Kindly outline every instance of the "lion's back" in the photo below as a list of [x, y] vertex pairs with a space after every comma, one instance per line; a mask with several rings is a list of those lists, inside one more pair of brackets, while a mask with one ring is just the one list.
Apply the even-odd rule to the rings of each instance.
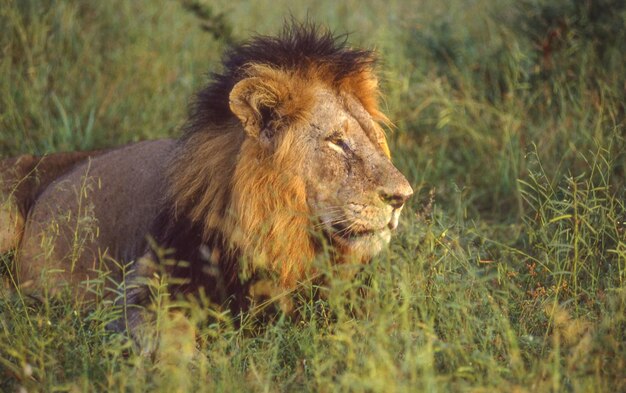
[[69, 281], [76, 283], [97, 277], [97, 272], [108, 268], [116, 280], [120, 279], [120, 273], [111, 259], [124, 264], [141, 256], [146, 248], [146, 238], [161, 201], [165, 187], [165, 170], [176, 141], [165, 139], [127, 145], [86, 161], [48, 186], [37, 199], [29, 214], [19, 255], [18, 274], [22, 285], [40, 287], [42, 273], [56, 275], [44, 280], [50, 283]]

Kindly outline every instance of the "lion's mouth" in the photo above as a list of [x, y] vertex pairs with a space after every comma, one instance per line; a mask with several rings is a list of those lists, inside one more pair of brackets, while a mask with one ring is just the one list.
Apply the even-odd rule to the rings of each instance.
[[367, 227], [362, 224], [351, 221], [347, 221], [343, 220], [327, 221], [324, 226], [325, 228], [324, 232], [330, 241], [340, 247], [343, 251], [359, 258], [365, 258], [364, 261], [374, 256], [379, 253], [384, 245], [389, 243], [392, 230], [387, 226], [377, 228]]
[[333, 235], [341, 238], [347, 240], [354, 240], [373, 235], [380, 232], [385, 229], [359, 229], [353, 228], [351, 224], [335, 223], [331, 225], [333, 231]]

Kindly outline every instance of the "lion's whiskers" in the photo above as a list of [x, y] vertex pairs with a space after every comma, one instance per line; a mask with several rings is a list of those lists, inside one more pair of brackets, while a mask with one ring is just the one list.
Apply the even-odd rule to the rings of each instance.
[[342, 218], [344, 219], [336, 220], [331, 220], [323, 221], [315, 225], [315, 229], [323, 228], [327, 226], [331, 226], [341, 224], [348, 222], [351, 222], [351, 219], [347, 218]]
[[357, 225], [355, 224], [357, 223], [353, 222], [351, 224], [341, 230], [337, 232], [337, 235], [341, 235], [340, 236], [351, 232], [353, 228]]

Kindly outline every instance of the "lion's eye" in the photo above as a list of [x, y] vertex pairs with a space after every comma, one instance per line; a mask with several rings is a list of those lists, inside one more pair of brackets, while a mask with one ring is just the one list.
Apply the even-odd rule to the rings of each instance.
[[342, 136], [341, 134], [337, 133], [331, 135], [331, 136], [327, 138], [327, 142], [328, 144], [332, 149], [341, 153], [347, 153], [351, 151], [350, 147], [346, 141]]

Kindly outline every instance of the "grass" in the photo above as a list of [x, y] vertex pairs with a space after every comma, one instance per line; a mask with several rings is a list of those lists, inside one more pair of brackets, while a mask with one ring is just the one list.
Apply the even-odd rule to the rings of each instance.
[[[386, 5], [375, 1], [314, 2], [306, 7], [285, 1], [180, 1], [135, 3], [115, 0], [90, 4], [78, 1], [0, 0], [0, 154], [4, 157], [19, 154], [108, 147], [136, 140], [177, 135], [190, 95], [205, 82], [205, 72], [216, 68], [226, 43], [247, 38], [251, 32], [274, 33], [288, 14], [325, 24], [339, 32], [352, 31], [351, 42], [380, 51], [386, 111], [398, 127], [390, 136], [395, 162], [418, 191], [403, 215], [400, 231], [387, 251], [366, 268], [369, 280], [333, 280], [327, 301], [302, 300], [303, 319], [294, 323], [279, 314], [266, 327], [246, 318], [238, 329], [230, 318], [199, 305], [187, 304], [189, 322], [168, 310], [178, 303], [164, 295], [166, 283], [155, 283], [159, 319], [155, 329], [163, 344], [154, 356], [137, 355], [123, 338], [104, 329], [117, 311], [103, 300], [89, 310], [78, 309], [71, 301], [49, 300], [39, 304], [4, 286], [0, 299], [0, 391], [393, 391], [614, 392], [626, 390], [626, 144], [624, 136], [626, 91], [626, 8], [618, 1], [604, 0], [600, 6], [583, 1], [393, 1]], [[177, 332], [193, 328], [199, 337], [196, 344]], [[13, 257], [3, 255], [5, 278]]]

